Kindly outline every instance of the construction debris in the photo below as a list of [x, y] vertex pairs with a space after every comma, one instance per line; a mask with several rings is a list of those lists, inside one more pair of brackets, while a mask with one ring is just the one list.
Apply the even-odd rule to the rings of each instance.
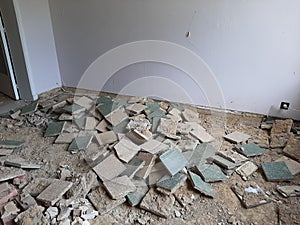
[[[195, 205], [209, 201], [204, 197], [216, 198], [216, 192], [223, 194], [218, 185], [223, 186], [231, 182], [229, 178], [235, 171], [244, 181], [231, 187], [245, 208], [250, 208], [270, 202], [271, 191], [265, 192], [255, 183], [246, 181], [256, 179], [262, 171], [268, 181], [282, 181], [295, 179], [294, 183], [276, 186], [276, 190], [284, 197], [299, 197], [298, 176], [300, 172], [299, 155], [299, 140], [295, 138], [291, 132], [293, 120], [271, 120], [266, 124], [255, 118], [255, 129], [248, 129], [250, 123], [244, 124], [237, 122], [225, 126], [217, 124], [224, 118], [213, 118], [204, 114], [200, 114], [198, 109], [165, 102], [158, 102], [144, 98], [131, 98], [128, 102], [125, 98], [102, 96], [66, 96], [57, 96], [52, 99], [41, 101], [40, 108], [37, 102], [20, 110], [13, 110], [8, 119], [15, 123], [3, 126], [6, 130], [15, 129], [16, 124], [37, 129], [43, 128], [44, 142], [56, 144], [48, 148], [33, 146], [30, 150], [31, 142], [27, 137], [25, 147], [21, 149], [25, 142], [15, 138], [5, 141], [6, 134], [1, 136], [0, 147], [0, 163], [0, 209], [1, 219], [4, 224], [13, 223], [29, 225], [33, 222], [39, 224], [57, 224], [62, 225], [89, 224], [118, 223], [122, 220], [123, 224], [146, 224], [154, 222], [149, 214], [139, 215], [132, 209], [124, 222], [122, 218], [124, 207], [116, 208], [127, 201], [130, 205], [147, 211], [163, 218], [176, 218], [182, 223], [194, 217], [193, 210]], [[274, 157], [275, 162], [268, 162], [269, 150], [269, 137], [273, 148], [284, 148], [283, 153], [287, 156]], [[226, 220], [217, 220], [213, 223], [223, 224], [237, 222], [235, 215], [230, 214]], [[192, 224], [204, 224], [208, 222], [195, 220]], [[263, 128], [272, 128], [271, 132], [259, 129], [259, 125]], [[67, 150], [63, 155], [60, 151], [63, 147]], [[39, 154], [40, 149], [45, 153], [45, 157]], [[257, 170], [260, 163], [263, 170]], [[27, 150], [30, 154], [30, 159], [26, 154]], [[67, 152], [79, 154], [73, 156]], [[279, 149], [276, 154], [282, 153]], [[204, 203], [203, 210], [207, 207]], [[158, 223], [163, 223], [161, 218]], [[201, 201], [195, 202], [201, 197]]]
[[256, 183], [252, 182], [251, 183], [237, 184], [236, 184], [231, 187], [233, 191], [237, 196], [240, 200], [245, 208], [251, 208], [256, 207], [261, 205], [266, 204], [270, 202], [270, 199], [265, 193]]

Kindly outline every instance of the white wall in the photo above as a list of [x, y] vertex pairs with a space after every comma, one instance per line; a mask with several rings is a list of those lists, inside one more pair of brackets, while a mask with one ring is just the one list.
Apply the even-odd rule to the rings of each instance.
[[31, 81], [31, 87], [34, 97], [41, 93], [52, 89], [61, 86], [61, 80], [55, 45], [48, 0], [14, 0], [14, 5], [18, 22], [22, 45], [24, 53], [28, 74]]
[[[115, 60], [105, 61], [105, 59], [97, 60], [105, 53], [118, 46], [135, 41], [148, 40], [160, 40], [174, 43], [189, 49], [203, 59], [215, 75], [216, 83], [223, 95], [225, 103], [225, 108], [300, 119], [300, 112], [295, 110], [283, 111], [279, 110], [280, 101], [289, 101], [293, 109], [300, 109], [300, 0], [191, 0], [187, 2], [179, 0], [85, 0], [49, 0], [51, 14], [62, 80], [64, 85], [75, 87], [82, 82], [86, 88], [94, 88], [96, 83], [106, 91], [142, 95], [146, 93], [160, 97], [178, 101], [186, 101], [187, 97], [194, 103], [202, 105], [218, 106], [210, 103], [206, 90], [211, 89], [203, 73], [191, 80], [188, 74], [175, 66], [155, 61], [145, 62], [138, 61], [121, 69], [112, 76], [107, 71], [125, 58], [140, 54], [149, 56], [150, 52], [154, 54], [152, 48], [138, 53], [134, 47], [131, 52], [121, 52]], [[79, 81], [87, 71], [94, 71], [99, 76], [86, 82]], [[177, 62], [186, 61], [182, 54], [173, 55], [173, 51], [169, 58], [176, 57]], [[162, 83], [155, 79], [151, 80], [146, 77], [155, 75], [161, 78]], [[177, 85], [183, 92], [171, 94], [176, 90]], [[155, 93], [145, 92], [145, 85]], [[190, 38], [184, 37], [188, 30], [191, 34]], [[195, 80], [200, 82], [200, 88], [195, 85]], [[100, 67], [104, 61], [104, 66]]]

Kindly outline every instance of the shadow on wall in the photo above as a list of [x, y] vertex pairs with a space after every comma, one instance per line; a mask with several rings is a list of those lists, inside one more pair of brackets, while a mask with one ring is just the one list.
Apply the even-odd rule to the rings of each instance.
[[123, 68], [110, 77], [103, 87], [103, 91], [126, 95], [135, 95], [151, 97], [161, 100], [175, 101], [178, 102], [208, 106], [209, 102], [203, 90], [192, 77], [189, 76], [185, 73], [177, 68], [163, 63], [155, 62], [142, 62], [138, 63], [132, 64]]

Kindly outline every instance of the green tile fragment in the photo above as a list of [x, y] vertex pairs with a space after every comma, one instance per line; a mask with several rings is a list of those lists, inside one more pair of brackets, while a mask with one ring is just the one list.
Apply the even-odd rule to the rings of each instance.
[[278, 162], [266, 162], [261, 164], [263, 171], [267, 180], [270, 181], [279, 181], [290, 180], [294, 178], [292, 174], [288, 168], [285, 162], [280, 161]]
[[85, 115], [82, 116], [78, 118], [74, 119], [74, 123], [78, 126], [79, 129], [83, 129], [85, 126], [87, 116]]
[[0, 148], [9, 148], [7, 149], [17, 148], [21, 147], [25, 142], [23, 141], [7, 140], [2, 140], [4, 141], [0, 141]]
[[99, 104], [101, 105], [97, 106], [97, 110], [104, 116], [106, 116], [110, 114], [113, 110], [113, 102], [106, 102], [108, 103]]
[[213, 162], [222, 167], [229, 170], [233, 169], [241, 165], [243, 163], [237, 162], [239, 163], [234, 163], [220, 156], [216, 155], [212, 157], [213, 161]]
[[191, 151], [189, 155], [189, 157], [187, 157], [187, 159], [189, 163], [188, 167], [192, 167], [197, 165], [200, 163], [205, 163], [208, 158], [214, 156], [217, 151], [213, 146], [208, 143], [201, 143], [200, 145], [199, 143], [195, 149], [196, 150]]
[[63, 106], [63, 111], [67, 112], [71, 114], [76, 114], [82, 112], [86, 111], [85, 110], [85, 108], [81, 106], [74, 103], [75, 104], [65, 106], [64, 108]]
[[174, 149], [170, 150], [161, 155], [160, 158], [161, 161], [172, 176], [174, 175], [184, 168], [188, 163], [188, 162], [181, 152], [177, 149]]
[[228, 178], [217, 165], [213, 164], [203, 164], [196, 166], [196, 168], [197, 171], [204, 180], [206, 182], [213, 182], [222, 181], [228, 179]]
[[136, 191], [129, 193], [126, 197], [128, 201], [131, 206], [137, 206], [142, 200], [148, 191], [149, 189], [145, 181], [143, 180], [133, 180], [132, 182], [136, 187]]
[[23, 115], [27, 115], [33, 113], [37, 110], [38, 105], [38, 101], [36, 101], [22, 108], [20, 115], [25, 116]]
[[265, 152], [265, 150], [258, 145], [253, 143], [249, 143], [251, 144], [236, 145], [236, 150], [240, 153], [247, 157], [259, 156], [264, 154]]
[[152, 120], [152, 124], [151, 131], [152, 133], [156, 133], [157, 131], [157, 129], [159, 125], [160, 121], [160, 117], [153, 117]]
[[44, 137], [50, 137], [57, 136], [62, 133], [65, 126], [66, 122], [51, 122], [53, 123], [49, 123], [47, 127], [46, 131], [44, 135]]
[[201, 177], [194, 173], [190, 171], [188, 171], [191, 181], [193, 185], [194, 189], [198, 190], [199, 192], [209, 197], [210, 197], [214, 198], [216, 195], [212, 187], [209, 183], [204, 182], [201, 178]]
[[87, 149], [91, 142], [93, 137], [92, 135], [87, 135], [89, 136], [82, 136], [74, 138], [74, 139], [71, 143], [68, 149], [70, 151], [74, 151], [83, 150]]
[[146, 102], [146, 104], [147, 108], [144, 110], [150, 110], [152, 112], [160, 110], [160, 106], [158, 102]]
[[112, 97], [106, 96], [100, 96], [100, 97], [96, 99], [96, 103], [97, 105], [100, 104], [112, 103], [114, 101], [110, 98]]
[[184, 183], [187, 178], [188, 177], [184, 174], [182, 173], [178, 173], [174, 175], [174, 176], [166, 178], [167, 179], [162, 179], [156, 183], [156, 186], [164, 189], [170, 192], [170, 193], [174, 193], [177, 189], [178, 188]]

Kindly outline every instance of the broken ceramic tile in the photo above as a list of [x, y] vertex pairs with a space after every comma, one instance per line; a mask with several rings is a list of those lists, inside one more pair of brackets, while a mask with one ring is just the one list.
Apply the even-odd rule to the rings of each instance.
[[87, 136], [79, 136], [74, 138], [74, 139], [69, 146], [68, 150], [72, 152], [76, 152], [80, 150], [84, 150], [87, 149], [90, 144], [92, 140], [93, 136], [89, 135]]
[[176, 136], [177, 129], [177, 125], [178, 123], [169, 119], [161, 118], [160, 121], [159, 126], [157, 128], [157, 132], [162, 134], [169, 138], [177, 140], [180, 139], [180, 136]]
[[148, 185], [151, 186], [156, 185], [156, 183], [164, 177], [170, 176], [169, 175], [169, 173], [165, 167], [162, 162], [157, 162], [152, 168], [147, 180]]
[[72, 121], [73, 119], [73, 115], [71, 115], [67, 113], [63, 113], [59, 116], [58, 120], [63, 121]]
[[178, 173], [171, 177], [162, 178], [160, 181], [159, 180], [156, 184], [157, 187], [164, 190], [165, 191], [169, 194], [173, 194], [178, 188], [182, 186], [185, 181], [186, 181], [187, 177], [185, 174], [181, 173]]
[[114, 147], [114, 148], [116, 151], [117, 155], [119, 158], [121, 160], [127, 163], [138, 153], [141, 148], [137, 145], [132, 142], [128, 139], [126, 138], [122, 138]]
[[285, 119], [287, 120], [275, 120], [272, 127], [271, 131], [271, 135], [274, 134], [290, 133], [293, 123], [293, 120], [289, 119]]
[[32, 180], [31, 180], [29, 184], [23, 189], [23, 193], [28, 193], [32, 196], [35, 197], [37, 196], [44, 190], [53, 182], [55, 181], [55, 179], [49, 178], [36, 178]]
[[152, 124], [151, 131], [152, 133], [156, 133], [157, 131], [157, 129], [159, 125], [160, 121], [160, 117], [153, 117], [152, 120]]
[[123, 121], [127, 119], [128, 117], [128, 116], [125, 111], [124, 108], [119, 108], [121, 109], [116, 110], [105, 116], [106, 120], [113, 126], [115, 126], [119, 124]]
[[145, 101], [147, 99], [145, 97], [133, 96], [129, 98], [128, 102], [129, 104], [136, 103], [141, 103]]
[[63, 106], [63, 111], [64, 111], [70, 114], [74, 114], [73, 115], [81, 113], [85, 111], [86, 109], [83, 107], [76, 104], [71, 104], [73, 105], [68, 105], [64, 107]]
[[20, 200], [19, 198], [18, 202], [23, 209], [26, 210], [31, 207], [37, 205], [36, 201], [35, 200], [29, 193], [23, 192], [20, 195]]
[[278, 186], [276, 187], [277, 191], [285, 197], [296, 197], [300, 196], [300, 186], [296, 185], [289, 185], [287, 186]]
[[242, 165], [236, 169], [236, 172], [245, 180], [257, 170], [258, 168], [253, 162], [249, 161], [246, 162]]
[[151, 139], [152, 135], [152, 133], [150, 131], [146, 130], [141, 132], [137, 130], [134, 129], [134, 130], [129, 131], [126, 135], [126, 137], [136, 144], [139, 145], [143, 144], [144, 143], [150, 139]]
[[170, 215], [172, 209], [175, 202], [175, 199], [173, 195], [164, 195], [157, 192], [152, 188], [151, 188], [143, 199], [140, 205], [140, 209], [141, 208], [156, 215], [161, 217], [166, 218]]
[[88, 110], [94, 105], [94, 101], [91, 99], [85, 96], [81, 97], [78, 99], [74, 101], [74, 103], [86, 109], [87, 110]]
[[133, 116], [135, 117], [130, 117], [130, 120], [128, 124], [127, 125], [127, 129], [130, 130], [136, 129], [137, 130], [141, 131], [150, 130], [151, 126], [151, 124], [149, 120], [145, 118], [144, 114], [140, 114], [142, 115]]
[[128, 164], [125, 164], [125, 165], [127, 169], [119, 175], [122, 176], [126, 175], [131, 179], [135, 176], [136, 172], [142, 168], [145, 164], [145, 161], [142, 159], [136, 156], [133, 159], [128, 162]]
[[226, 169], [230, 169], [228, 170], [232, 169], [236, 168], [236, 167], [241, 165], [241, 163], [234, 163], [220, 156], [216, 155], [210, 158], [214, 159], [213, 160], [213, 162], [222, 167]]
[[97, 209], [100, 215], [102, 215], [109, 212], [118, 206], [122, 204], [126, 201], [126, 198], [122, 198], [117, 200], [112, 200], [108, 195], [104, 189], [104, 188], [101, 184], [100, 186], [91, 192], [87, 195], [88, 198], [96, 209]]
[[66, 124], [66, 122], [52, 122], [47, 125], [47, 128], [45, 132], [44, 137], [52, 137], [57, 136], [62, 133]]
[[235, 163], [239, 163], [244, 162], [248, 160], [248, 158], [238, 153], [231, 150], [226, 150], [228, 151], [218, 151], [217, 154], [230, 161]]
[[211, 164], [200, 164], [196, 166], [196, 169], [197, 171], [203, 179], [204, 181], [210, 183], [210, 182], [214, 182], [221, 181], [229, 179], [228, 178], [217, 165]]
[[36, 101], [28, 105], [23, 108], [22, 109], [20, 115], [22, 116], [27, 115], [33, 113], [37, 110], [38, 106], [38, 101]]
[[285, 162], [266, 162], [261, 164], [263, 171], [267, 180], [270, 181], [278, 181], [289, 180], [293, 179], [293, 176], [289, 170]]
[[283, 151], [284, 154], [300, 162], [300, 150], [299, 152], [300, 146], [300, 140], [294, 138], [290, 138], [287, 143], [286, 146]]
[[101, 104], [103, 104], [112, 103], [113, 101], [110, 96], [100, 96], [100, 97], [96, 99], [96, 105]]
[[24, 170], [16, 168], [8, 167], [0, 167], [0, 182], [13, 179], [14, 178], [23, 176], [27, 173]]
[[282, 156], [282, 157], [275, 161], [275, 162], [279, 162], [280, 161], [285, 162], [288, 168], [292, 174], [292, 175], [296, 175], [300, 173], [300, 163], [285, 156]]
[[149, 189], [145, 181], [143, 180], [134, 180], [132, 181], [135, 186], [136, 186], [136, 190], [134, 192], [130, 192], [126, 197], [128, 201], [131, 206], [135, 206], [139, 205], [142, 200], [148, 191]]
[[104, 181], [103, 184], [105, 188], [108, 192], [112, 199], [121, 199], [131, 192], [133, 192], [137, 189], [136, 188], [135, 186], [127, 176], [120, 176], [122, 177], [118, 177], [111, 180]]
[[199, 141], [197, 140], [179, 140], [176, 145], [177, 147], [178, 148], [182, 150], [183, 151], [191, 151], [195, 150], [195, 149], [199, 143]]
[[17, 111], [11, 114], [10, 115], [11, 118], [14, 119], [18, 119], [20, 116], [21, 110], [17, 110]]
[[63, 195], [71, 188], [72, 184], [71, 182], [59, 180], [55, 179], [57, 180], [54, 181], [44, 190], [37, 196], [37, 200], [46, 206], [51, 206], [53, 205], [62, 198]]
[[265, 193], [257, 184], [253, 182], [251, 183], [248, 182], [246, 183], [232, 185], [232, 187], [231, 188], [236, 195], [242, 203], [245, 208], [251, 208], [266, 204], [270, 202], [270, 199]]
[[108, 121], [105, 119], [103, 119], [103, 121], [102, 119], [96, 127], [96, 131], [97, 130], [101, 132], [104, 132], [108, 131], [107, 126], [110, 125]]
[[292, 134], [288, 133], [283, 133], [281, 134], [271, 134], [270, 137], [270, 147], [273, 148], [284, 148], [288, 142], [288, 141], [292, 136]]
[[110, 125], [106, 128], [110, 128], [109, 129], [114, 131], [117, 134], [126, 134], [128, 131], [128, 129], [126, 128], [129, 121], [129, 119], [125, 119], [125, 120], [118, 124], [119, 125], [113, 126]]
[[185, 108], [183, 112], [182, 111], [182, 116], [185, 121], [190, 122], [199, 122], [199, 113], [196, 112], [192, 110]]
[[237, 151], [247, 157], [259, 156], [264, 154], [265, 152], [265, 150], [258, 145], [256, 144], [251, 143], [249, 144], [237, 145], [236, 148]]
[[112, 154], [106, 158], [97, 165], [98, 166], [93, 167], [94, 172], [97, 174], [102, 181], [106, 180], [110, 180], [116, 177], [126, 170], [127, 169], [125, 165], [113, 154]]
[[250, 137], [251, 139], [251, 136], [237, 131], [235, 131], [223, 137], [227, 140], [234, 143], [241, 143], [247, 141]]
[[183, 153], [188, 161], [189, 163], [188, 167], [192, 167], [197, 165], [200, 163], [205, 163], [207, 159], [213, 156], [214, 156], [217, 151], [213, 146], [207, 143], [201, 143], [196, 147], [194, 151], [188, 151]]
[[7, 140], [2, 140], [4, 141], [0, 141], [0, 148], [8, 148], [6, 149], [18, 148], [22, 146], [25, 142], [23, 141]]
[[142, 179], [146, 179], [151, 171], [152, 168], [155, 163], [156, 155], [151, 154], [149, 153], [143, 152], [139, 152], [138, 157], [145, 161], [145, 163], [144, 167], [139, 170], [135, 175], [135, 177]]
[[33, 164], [28, 161], [25, 159], [21, 157], [17, 156], [13, 157], [15, 158], [11, 158], [4, 161], [4, 165], [6, 166], [10, 166], [24, 169], [38, 169], [42, 166], [34, 164]]
[[143, 151], [153, 154], [157, 154], [165, 151], [169, 149], [169, 146], [165, 144], [154, 139], [150, 139], [150, 140], [146, 142], [141, 145], [140, 146]]
[[96, 118], [92, 117], [86, 117], [85, 124], [85, 130], [93, 130], [95, 129], [97, 124], [98, 124], [98, 120]]
[[148, 107], [140, 103], [136, 103], [131, 105], [130, 105], [126, 107], [126, 110], [130, 110], [128, 111], [132, 112], [136, 114], [139, 114], [146, 108]]
[[209, 197], [210, 197], [214, 198], [216, 195], [212, 187], [209, 183], [204, 182], [201, 178], [201, 177], [194, 173], [190, 171], [188, 171], [190, 178], [191, 182], [192, 182], [194, 189], [198, 190], [201, 193]]
[[194, 128], [191, 132], [190, 130], [190, 134], [194, 137], [201, 141], [203, 143], [207, 142], [211, 142], [215, 140], [214, 137], [213, 137], [207, 132], [203, 129], [198, 129], [194, 130]]
[[105, 132], [98, 134], [95, 135], [97, 141], [100, 146], [101, 146], [113, 143], [117, 141], [118, 139], [118, 138], [114, 131], [107, 131], [109, 132]]
[[188, 162], [186, 159], [178, 149], [173, 149], [166, 152], [159, 157], [161, 161], [172, 176], [179, 172], [181, 170], [186, 166], [187, 166]]
[[54, 143], [57, 144], [70, 144], [77, 135], [73, 133], [61, 133], [56, 139]]

